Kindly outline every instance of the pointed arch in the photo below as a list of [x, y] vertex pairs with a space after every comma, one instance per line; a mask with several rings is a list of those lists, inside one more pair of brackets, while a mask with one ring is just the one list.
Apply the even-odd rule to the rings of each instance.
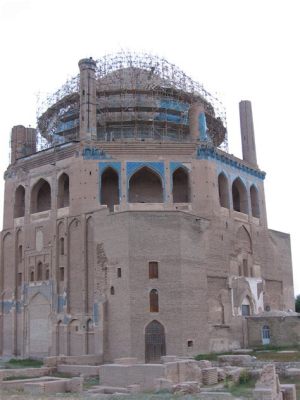
[[25, 188], [21, 185], [19, 185], [16, 190], [15, 192], [14, 205], [14, 218], [24, 217], [25, 213]]
[[157, 172], [146, 166], [144, 166], [136, 171], [131, 177], [129, 181], [129, 203], [163, 203], [163, 187], [161, 178]]
[[222, 171], [218, 176], [218, 186], [219, 198], [220, 206], [226, 208], [230, 209], [229, 195], [228, 180], [226, 176]]
[[101, 174], [101, 204], [106, 205], [112, 213], [114, 210], [114, 205], [119, 204], [119, 176], [117, 172], [109, 165]]
[[236, 238], [236, 242], [239, 249], [244, 251], [247, 253], [252, 253], [252, 242], [251, 237], [248, 231], [244, 225], [242, 225], [237, 231]]
[[82, 355], [83, 353], [83, 336], [80, 332], [80, 324], [79, 320], [75, 319], [74, 319], [72, 320], [71, 320], [68, 326], [68, 355], [71, 356], [75, 356]]
[[61, 208], [68, 207], [69, 205], [70, 194], [69, 191], [69, 177], [65, 172], [60, 175], [60, 176], [58, 180], [58, 189], [57, 204], [57, 208]]
[[179, 167], [173, 172], [172, 177], [173, 200], [173, 203], [186, 203], [190, 201], [189, 186], [189, 175], [188, 171], [184, 168], [183, 167]]
[[68, 252], [69, 256], [67, 270], [67, 277], [69, 296], [68, 308], [70, 313], [83, 313], [85, 309], [85, 304], [82, 299], [77, 293], [85, 291], [85, 272], [82, 267], [84, 262], [83, 255], [83, 251], [84, 243], [82, 239], [82, 225], [80, 221], [76, 218], [72, 220], [69, 226], [68, 241]]
[[64, 354], [63, 348], [64, 342], [64, 331], [62, 319], [57, 322], [56, 337], [56, 355], [58, 356], [62, 354]]
[[232, 188], [232, 195], [233, 209], [236, 211], [243, 213], [248, 214], [248, 204], [247, 191], [245, 186], [242, 180], [238, 177], [233, 181]]
[[149, 294], [150, 312], [159, 312], [159, 297], [157, 289], [152, 289]]
[[86, 228], [85, 232], [86, 236], [86, 276], [87, 296], [86, 301], [87, 299], [87, 306], [86, 304], [88, 314], [93, 314], [94, 294], [94, 251], [93, 253], [94, 245], [94, 224], [93, 219], [91, 216], [86, 219]]
[[36, 279], [38, 281], [42, 281], [43, 279], [43, 266], [42, 262], [38, 262], [37, 266]]
[[94, 354], [94, 325], [92, 319], [88, 319], [86, 323], [87, 342], [87, 354]]
[[49, 351], [51, 344], [51, 324], [50, 320], [51, 308], [49, 301], [41, 292], [33, 294], [28, 304], [29, 339], [29, 355], [33, 357], [44, 357], [49, 355]]
[[259, 196], [258, 190], [255, 185], [251, 185], [250, 189], [250, 193], [251, 205], [252, 216], [258, 218], [260, 217]]
[[41, 178], [33, 187], [31, 191], [31, 213], [36, 213], [44, 211], [52, 209], [51, 208], [51, 188], [49, 183], [45, 179]]
[[166, 349], [165, 330], [164, 326], [157, 320], [153, 320], [146, 326], [145, 331], [145, 363], [151, 363], [160, 362], [162, 356], [166, 355]]

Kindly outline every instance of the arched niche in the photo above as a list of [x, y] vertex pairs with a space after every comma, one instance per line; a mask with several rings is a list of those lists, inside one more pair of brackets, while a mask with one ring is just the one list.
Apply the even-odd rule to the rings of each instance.
[[236, 211], [246, 214], [248, 214], [248, 203], [247, 192], [246, 188], [244, 184], [240, 178], [236, 178], [233, 183], [232, 186], [232, 193], [233, 209]]
[[33, 187], [31, 193], [31, 213], [35, 213], [44, 211], [52, 209], [51, 208], [51, 188], [49, 183], [45, 180], [41, 178]]
[[106, 205], [112, 213], [114, 210], [114, 205], [119, 204], [119, 176], [117, 172], [111, 167], [107, 167], [101, 175], [101, 204]]
[[21, 185], [19, 185], [16, 190], [15, 192], [14, 207], [14, 218], [16, 218], [23, 217], [25, 214], [25, 188]]
[[163, 189], [161, 177], [155, 172], [151, 169], [145, 166], [140, 169], [134, 173], [131, 177], [129, 181], [129, 203], [163, 203]]
[[70, 194], [69, 189], [69, 176], [65, 173], [64, 173], [59, 177], [58, 182], [58, 189], [57, 204], [57, 208], [61, 208], [68, 207], [69, 205]]
[[229, 195], [228, 180], [225, 174], [224, 173], [220, 173], [218, 176], [218, 186], [219, 198], [220, 206], [226, 208], [230, 209]]
[[176, 203], [186, 203], [190, 201], [189, 186], [189, 176], [188, 172], [185, 168], [181, 167], [179, 167], [173, 172], [172, 177], [173, 198], [173, 202]]
[[260, 218], [260, 214], [259, 199], [259, 194], [257, 189], [255, 185], [251, 185], [250, 190], [251, 207], [252, 215], [253, 217]]

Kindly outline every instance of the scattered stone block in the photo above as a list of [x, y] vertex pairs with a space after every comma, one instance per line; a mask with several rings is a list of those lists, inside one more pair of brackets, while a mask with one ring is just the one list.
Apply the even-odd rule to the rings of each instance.
[[171, 380], [162, 378], [159, 378], [155, 380], [155, 391], [158, 392], [162, 391], [171, 392], [173, 386], [173, 382]]
[[299, 377], [300, 379], [300, 369], [298, 368], [287, 368], [285, 371], [285, 375], [288, 377]]
[[280, 386], [282, 393], [282, 399], [285, 400], [295, 400], [297, 399], [296, 392], [296, 388], [294, 384], [281, 384]]
[[278, 377], [276, 373], [274, 364], [268, 364], [263, 367], [262, 372], [260, 377], [255, 386], [253, 393], [254, 399], [259, 400], [282, 400], [282, 394]]
[[63, 364], [57, 366], [57, 372], [67, 374], [71, 376], [75, 376], [82, 375], [86, 377], [97, 376], [99, 375], [99, 366], [89, 365], [71, 365]]
[[225, 373], [224, 369], [220, 368], [217, 368], [218, 376], [218, 381], [221, 382], [219, 381], [224, 381], [226, 377], [226, 373]]
[[198, 362], [198, 366], [201, 368], [208, 368], [212, 367], [212, 365], [211, 361], [207, 360], [201, 360], [199, 361]]
[[172, 391], [174, 393], [183, 395], [190, 394], [198, 393], [200, 391], [200, 387], [199, 382], [193, 381], [195, 382], [184, 382], [177, 384], [173, 386]]
[[212, 367], [210, 368], [203, 368], [202, 371], [202, 381], [204, 385], [213, 385], [218, 383], [218, 371], [216, 367]]
[[127, 388], [129, 392], [130, 393], [134, 394], [142, 392], [141, 391], [141, 385], [135, 384], [133, 385], [129, 385]]

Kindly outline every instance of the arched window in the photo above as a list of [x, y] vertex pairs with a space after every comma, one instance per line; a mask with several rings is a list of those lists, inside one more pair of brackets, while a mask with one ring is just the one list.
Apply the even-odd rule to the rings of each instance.
[[36, 277], [37, 275], [37, 281], [42, 281], [43, 277], [43, 266], [41, 262], [39, 262], [37, 266], [37, 272]]
[[114, 205], [120, 204], [119, 203], [119, 178], [118, 174], [113, 168], [109, 167], [104, 170], [101, 176], [101, 204], [106, 205], [112, 213], [114, 210]]
[[248, 212], [248, 207], [247, 192], [246, 188], [244, 184], [240, 178], [236, 178], [233, 183], [232, 186], [232, 191], [233, 209], [236, 211], [247, 214]]
[[61, 237], [59, 240], [59, 253], [60, 255], [64, 255], [64, 238]]
[[156, 289], [152, 289], [150, 292], [149, 296], [150, 304], [150, 312], [159, 312], [159, 304], [158, 291]]
[[228, 180], [224, 173], [220, 173], [218, 177], [218, 184], [219, 198], [220, 206], [229, 209], [229, 195], [228, 184]]
[[110, 294], [113, 295], [115, 295], [115, 291], [114, 286], [111, 286], [110, 290]]
[[31, 193], [31, 213], [35, 213], [44, 211], [52, 209], [51, 208], [51, 189], [49, 184], [46, 180], [42, 179], [40, 179], [34, 186]]
[[64, 173], [59, 177], [58, 182], [58, 190], [57, 207], [59, 208], [68, 207], [69, 205], [69, 176], [65, 173]]
[[16, 190], [15, 194], [14, 209], [14, 218], [16, 218], [23, 217], [25, 214], [25, 189], [24, 187], [20, 185]]
[[133, 174], [129, 182], [129, 203], [163, 203], [163, 191], [162, 182], [160, 176], [154, 171], [147, 167], [143, 167]]
[[252, 216], [258, 218], [260, 217], [259, 200], [258, 191], [257, 189], [253, 184], [250, 188], [251, 207], [252, 212]]
[[172, 178], [173, 180], [173, 202], [176, 203], [185, 203], [189, 202], [189, 177], [187, 172], [184, 168], [180, 167], [174, 171]]

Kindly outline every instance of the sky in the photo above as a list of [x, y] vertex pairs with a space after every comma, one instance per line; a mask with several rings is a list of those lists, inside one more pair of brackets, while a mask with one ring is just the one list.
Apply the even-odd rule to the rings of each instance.
[[[12, 126], [20, 124], [35, 127], [36, 121], [37, 99], [55, 91], [70, 77], [78, 74], [78, 60], [91, 56], [96, 59], [106, 54], [121, 51], [145, 52], [160, 56], [175, 64], [210, 91], [217, 94], [227, 110], [229, 152], [241, 158], [241, 151], [238, 106], [240, 100], [252, 101], [258, 163], [260, 168], [267, 172], [265, 187], [269, 228], [290, 233], [293, 259], [295, 294], [300, 294], [300, 219], [298, 213], [299, 206], [298, 147], [300, 135], [299, 117], [300, 69], [299, 46], [300, 31], [299, 14], [300, 5], [298, 0], [184, 0], [153, 0], [149, 1], [121, 0], [0, 0], [0, 127], [1, 139], [0, 172], [2, 176], [9, 163], [9, 140]], [[0, 210], [3, 210], [3, 178], [0, 182]]]

